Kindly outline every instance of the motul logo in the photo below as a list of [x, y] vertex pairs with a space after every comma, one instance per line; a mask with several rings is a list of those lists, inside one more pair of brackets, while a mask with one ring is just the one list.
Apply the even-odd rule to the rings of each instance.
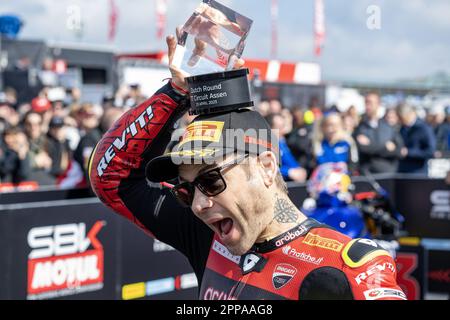
[[[103, 248], [96, 236], [105, 223], [102, 221], [97, 221], [86, 235], [86, 226], [84, 223], [53, 226], [39, 227], [31, 229], [28, 234], [28, 243], [32, 250], [29, 255], [28, 268], [28, 298], [35, 299], [44, 294], [49, 297], [58, 296], [58, 292], [65, 290], [64, 295], [70, 294], [67, 290], [87, 291], [82, 289], [89, 285], [98, 284], [103, 282]], [[54, 295], [50, 294], [46, 294], [53, 291]], [[91, 245], [93, 249], [87, 250]]]

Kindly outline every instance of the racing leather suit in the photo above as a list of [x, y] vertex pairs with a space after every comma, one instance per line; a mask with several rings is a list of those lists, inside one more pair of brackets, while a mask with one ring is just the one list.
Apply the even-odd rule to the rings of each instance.
[[373, 241], [365, 239], [352, 239], [312, 219], [308, 219], [294, 228], [266, 242], [254, 245], [249, 252], [240, 257], [232, 255], [210, 228], [197, 218], [190, 209], [181, 207], [166, 188], [148, 182], [145, 177], [145, 165], [150, 159], [163, 153], [170, 140], [176, 122], [187, 110], [187, 98], [176, 91], [169, 82], [143, 103], [124, 114], [103, 137], [94, 150], [89, 163], [90, 178], [93, 189], [101, 201], [118, 213], [138, 225], [152, 236], [174, 247], [187, 257], [198, 279], [200, 299], [407, 299], [396, 283], [396, 266], [394, 260]]

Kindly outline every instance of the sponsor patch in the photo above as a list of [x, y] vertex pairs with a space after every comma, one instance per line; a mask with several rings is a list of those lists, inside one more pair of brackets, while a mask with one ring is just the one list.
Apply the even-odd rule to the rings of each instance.
[[149, 281], [146, 283], [145, 290], [146, 295], [149, 296], [161, 294], [170, 292], [175, 291], [175, 278], [171, 277], [167, 277], [169, 278], [165, 278], [156, 280]]
[[364, 272], [361, 273], [355, 277], [355, 280], [358, 285], [360, 284], [369, 277], [375, 274], [376, 274], [389, 271], [393, 273], [397, 272], [396, 271], [395, 267], [392, 263], [386, 262], [382, 264], [377, 264], [369, 268]]
[[299, 252], [294, 248], [290, 246], [286, 246], [282, 248], [283, 255], [284, 254], [292, 258], [317, 265], [321, 264], [323, 260], [323, 257], [318, 258], [313, 256], [308, 253], [303, 252]]
[[146, 293], [146, 287], [144, 282], [140, 282], [140, 283], [129, 284], [122, 287], [122, 299], [124, 300], [128, 300], [141, 298], [145, 297]]
[[225, 246], [216, 240], [214, 240], [213, 249], [213, 250], [229, 260], [237, 264], [239, 264], [241, 258], [242, 257], [233, 255]]
[[366, 300], [376, 300], [384, 298], [399, 298], [405, 300], [407, 300], [406, 295], [401, 291], [396, 289], [386, 288], [377, 288], [375, 289], [371, 289], [364, 292], [364, 297], [365, 295]]
[[310, 233], [308, 233], [305, 237], [303, 241], [303, 243], [308, 244], [306, 245], [314, 246], [338, 252], [340, 252], [343, 247], [343, 243], [340, 242], [336, 240], [323, 237]]
[[272, 283], [275, 289], [279, 289], [286, 285], [286, 284], [290, 282], [297, 272], [297, 269], [291, 265], [283, 263], [284, 264], [277, 264], [274, 269], [272, 276]]
[[304, 234], [308, 229], [304, 226], [303, 225], [299, 225], [297, 229], [291, 232], [292, 231], [289, 231], [282, 236], [282, 238], [277, 240], [275, 244], [277, 246], [275, 247], [280, 247], [284, 245], [286, 243], [294, 240], [298, 238]]
[[187, 127], [181, 141], [180, 146], [190, 141], [202, 141], [219, 142], [224, 124], [224, 122], [218, 121], [199, 121], [191, 124]]

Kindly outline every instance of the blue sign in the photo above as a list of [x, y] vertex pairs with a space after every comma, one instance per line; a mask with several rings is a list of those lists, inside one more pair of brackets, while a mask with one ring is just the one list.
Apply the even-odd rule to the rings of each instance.
[[0, 34], [12, 39], [16, 38], [23, 24], [22, 20], [18, 17], [14, 15], [3, 15], [1, 16], [0, 17]]

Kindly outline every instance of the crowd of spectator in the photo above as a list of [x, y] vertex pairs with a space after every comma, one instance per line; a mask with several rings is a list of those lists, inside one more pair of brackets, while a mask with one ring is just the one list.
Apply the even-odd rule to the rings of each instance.
[[17, 94], [13, 88], [6, 88], [0, 95], [0, 185], [10, 184], [17, 185], [26, 182], [32, 182], [38, 186], [55, 185], [68, 188], [87, 186], [87, 167], [89, 158], [96, 144], [102, 136], [123, 113], [136, 104], [141, 102], [145, 99], [140, 93], [139, 86], [122, 86], [113, 97], [105, 96], [101, 104], [86, 103], [80, 101], [80, 93], [78, 89], [65, 90], [59, 87], [44, 87], [35, 98], [28, 102], [18, 104]]
[[[450, 107], [436, 105], [429, 109], [425, 118], [421, 120], [412, 106], [405, 104], [389, 108], [382, 108], [379, 94], [372, 92], [365, 96], [365, 111], [361, 116], [352, 105], [344, 112], [340, 112], [334, 107], [326, 109], [317, 105], [286, 108], [277, 100], [261, 101], [256, 107], [280, 137], [281, 173], [287, 181], [305, 182], [317, 165], [331, 162], [346, 162], [352, 174], [377, 173], [426, 173], [428, 158], [450, 158]], [[81, 92], [78, 88], [65, 89], [53, 86], [53, 79], [50, 72], [44, 72], [42, 81], [47, 84], [32, 101], [19, 104], [16, 90], [7, 87], [0, 95], [0, 182], [17, 184], [26, 181], [33, 181], [40, 185], [56, 185], [69, 188], [87, 185], [87, 167], [89, 158], [96, 144], [117, 119], [130, 108], [145, 100], [138, 85], [122, 85], [113, 96], [105, 96], [101, 104], [80, 102]], [[186, 125], [191, 119], [187, 116], [183, 120]]]
[[403, 103], [387, 108], [382, 106], [379, 94], [371, 91], [365, 97], [365, 112], [360, 115], [354, 106], [350, 106], [346, 112], [339, 112], [335, 106], [328, 109], [297, 106], [290, 110], [283, 108], [278, 101], [262, 101], [256, 108], [265, 117], [273, 129], [278, 129], [280, 137], [281, 169], [284, 178], [289, 181], [304, 182], [318, 165], [330, 162], [334, 163], [345, 162], [351, 174], [358, 175], [369, 173], [396, 173], [427, 174], [428, 160], [434, 158], [450, 158], [450, 106], [435, 105], [427, 110], [426, 117], [421, 119], [413, 106]]

